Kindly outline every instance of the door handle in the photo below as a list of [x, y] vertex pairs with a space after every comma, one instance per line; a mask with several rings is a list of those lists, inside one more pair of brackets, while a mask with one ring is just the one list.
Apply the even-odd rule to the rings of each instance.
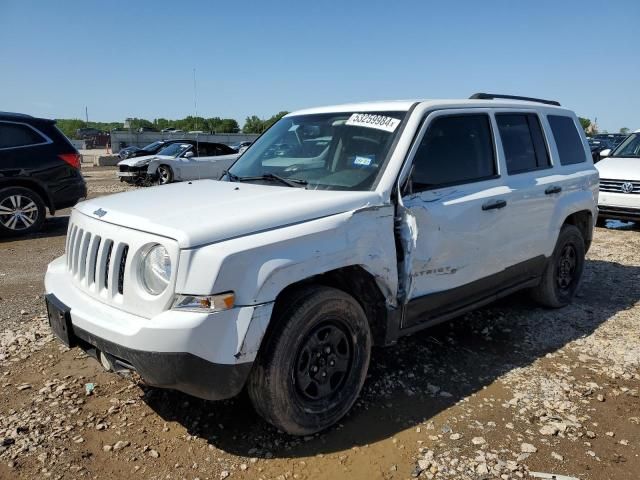
[[556, 185], [557, 186], [551, 186], [546, 188], [545, 190], [545, 194], [547, 195], [559, 193], [563, 190], [562, 189], [561, 187]]
[[482, 205], [482, 209], [483, 211], [495, 209], [500, 209], [506, 207], [507, 203], [506, 200], [499, 199], [499, 200], [490, 201]]

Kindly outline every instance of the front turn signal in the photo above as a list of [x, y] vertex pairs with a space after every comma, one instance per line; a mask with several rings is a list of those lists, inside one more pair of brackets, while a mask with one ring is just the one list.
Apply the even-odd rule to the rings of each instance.
[[235, 296], [233, 292], [227, 292], [222, 294], [201, 296], [199, 295], [177, 295], [171, 309], [184, 311], [207, 312], [212, 313], [230, 309], [234, 307], [235, 303]]

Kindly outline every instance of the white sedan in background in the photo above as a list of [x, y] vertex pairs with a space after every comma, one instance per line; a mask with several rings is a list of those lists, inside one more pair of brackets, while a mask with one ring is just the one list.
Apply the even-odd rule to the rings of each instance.
[[204, 179], [219, 179], [227, 169], [231, 167], [240, 154], [236, 154], [201, 157], [195, 157], [187, 153], [185, 156], [170, 158], [158, 158], [152, 159], [147, 168], [147, 177], [151, 183], [156, 183], [161, 185], [175, 182]]
[[606, 219], [614, 219], [640, 222], [640, 130], [637, 130], [626, 138], [620, 145], [611, 152], [607, 151], [600, 152], [607, 156], [595, 165], [599, 172], [600, 179], [598, 207], [599, 211], [599, 222], [602, 223]]
[[[202, 164], [222, 159], [224, 164], [231, 165], [238, 155], [236, 151], [226, 145], [219, 143], [187, 140], [171, 144], [161, 150], [157, 154], [127, 159], [118, 162], [118, 175], [121, 181], [137, 185], [148, 185], [152, 183], [166, 184], [175, 181], [190, 180], [202, 178], [214, 178], [212, 172], [217, 172], [217, 166]], [[221, 157], [234, 157], [232, 162], [227, 158], [223, 159]]]

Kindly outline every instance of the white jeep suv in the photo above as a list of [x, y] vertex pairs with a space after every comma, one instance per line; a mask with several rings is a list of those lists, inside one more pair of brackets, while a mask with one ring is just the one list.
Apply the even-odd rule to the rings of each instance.
[[570, 302], [579, 283], [597, 212], [598, 176], [576, 115], [555, 102], [478, 93], [468, 100], [395, 101], [316, 108], [290, 113], [269, 129], [241, 156], [220, 181], [204, 180], [158, 187], [93, 199], [79, 204], [71, 215], [65, 254], [49, 265], [45, 280], [51, 328], [65, 344], [81, 348], [98, 358], [107, 370], [134, 369], [151, 385], [175, 389], [206, 399], [224, 399], [238, 394], [245, 386], [257, 411], [276, 427], [293, 434], [310, 434], [336, 423], [353, 405], [365, 380], [372, 345], [389, 345], [402, 336], [454, 317], [526, 287], [541, 304], [558, 308]]
[[599, 213], [599, 220], [612, 219], [640, 221], [640, 129], [630, 135], [604, 159], [595, 165], [600, 174]]

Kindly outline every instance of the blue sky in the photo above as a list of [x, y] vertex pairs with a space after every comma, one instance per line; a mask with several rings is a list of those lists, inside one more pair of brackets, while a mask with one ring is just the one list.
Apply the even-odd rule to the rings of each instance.
[[196, 68], [199, 115], [237, 118], [241, 124], [247, 115], [269, 116], [281, 110], [355, 101], [407, 98], [463, 98], [479, 90], [556, 99], [582, 116], [597, 117], [601, 128], [616, 131], [621, 127], [640, 128], [640, 59], [637, 34], [640, 23], [640, 3], [636, 0], [596, 2], [591, 0], [481, 1], [278, 1], [60, 1], [0, 0], [0, 109], [60, 118], [83, 117], [86, 104], [91, 120], [118, 121], [130, 116], [175, 118], [194, 113], [192, 68]]

